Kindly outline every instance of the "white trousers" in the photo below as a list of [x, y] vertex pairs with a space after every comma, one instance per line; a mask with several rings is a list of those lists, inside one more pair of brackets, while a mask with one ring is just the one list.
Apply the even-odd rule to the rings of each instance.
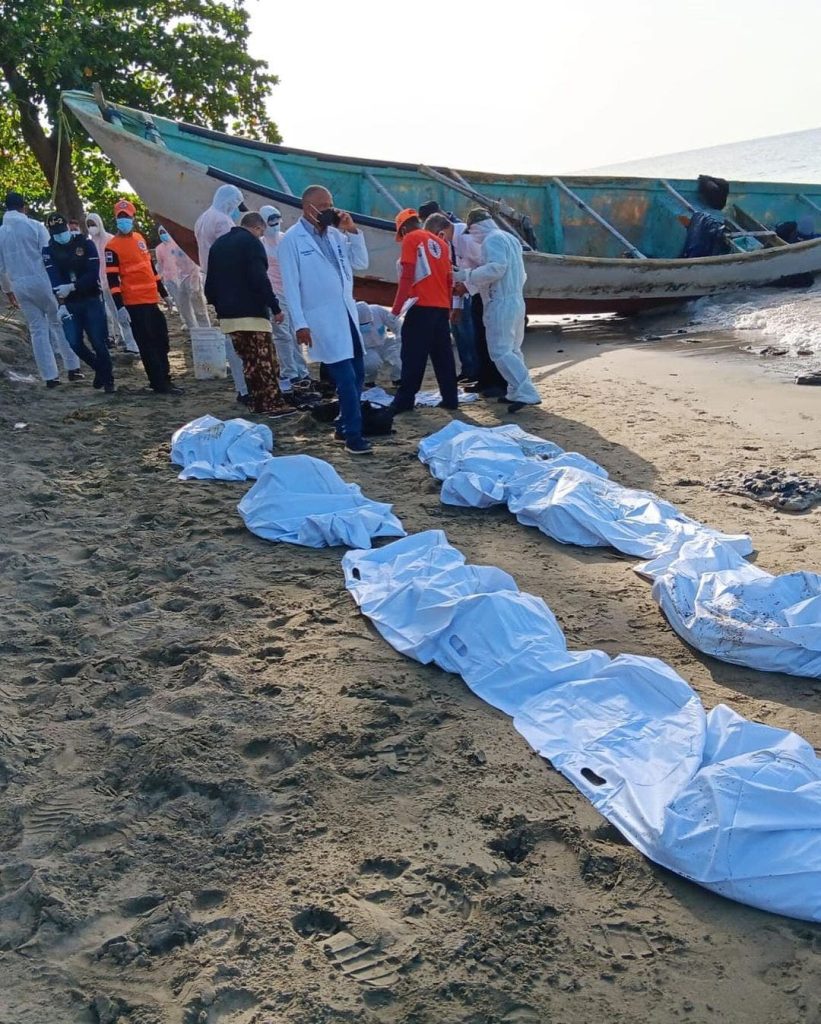
[[248, 395], [248, 390], [244, 374], [242, 361], [234, 349], [233, 343], [229, 335], [225, 333], [226, 357], [230, 371], [236, 390], [239, 395]]
[[166, 281], [165, 285], [180, 316], [188, 329], [196, 327], [211, 327], [210, 320], [207, 310], [200, 277], [194, 280], [186, 279], [178, 283]]
[[483, 319], [485, 325], [489, 355], [508, 384], [506, 397], [508, 401], [535, 404], [541, 402], [541, 397], [533, 384], [521, 353], [525, 324], [525, 312], [522, 304], [512, 308], [507, 304], [495, 304], [491, 301], [484, 305]]
[[139, 349], [133, 335], [130, 324], [123, 324], [118, 320], [116, 305], [108, 288], [104, 287], [102, 291], [107, 316], [109, 335], [114, 338], [115, 342], [119, 341], [126, 351], [139, 354]]
[[36, 283], [29, 289], [23, 282], [14, 286], [14, 292], [29, 329], [35, 362], [41, 377], [45, 381], [60, 377], [55, 355], [59, 355], [67, 371], [80, 369], [80, 361], [69, 345], [64, 333], [55, 298]]
[[277, 296], [284, 319], [279, 325], [272, 320], [273, 337], [279, 366], [280, 381], [288, 381], [309, 377], [309, 369], [302, 353], [301, 347], [297, 342], [288, 308], [283, 298]]
[[386, 366], [392, 382], [401, 379], [401, 343], [399, 338], [387, 338], [379, 344], [365, 349], [364, 356], [365, 381], [376, 381], [382, 368]]

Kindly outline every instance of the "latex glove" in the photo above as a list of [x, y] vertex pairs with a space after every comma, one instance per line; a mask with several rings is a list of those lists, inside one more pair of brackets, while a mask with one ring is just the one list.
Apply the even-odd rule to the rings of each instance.
[[117, 312], [117, 318], [120, 324], [124, 326], [129, 326], [131, 323], [130, 316], [127, 309], [125, 307], [121, 307]]
[[453, 278], [454, 282], [459, 283], [464, 283], [468, 281], [468, 277], [469, 271], [465, 269], [454, 269], [453, 274]]
[[57, 286], [54, 291], [58, 299], [63, 300], [75, 290], [75, 285], [72, 283], [68, 283]]
[[389, 328], [394, 334], [398, 336], [401, 330], [402, 323], [399, 317], [391, 313], [389, 315], [387, 324]]
[[65, 305], [60, 304], [62, 305], [58, 305], [58, 314], [62, 320], [72, 319], [72, 315]]

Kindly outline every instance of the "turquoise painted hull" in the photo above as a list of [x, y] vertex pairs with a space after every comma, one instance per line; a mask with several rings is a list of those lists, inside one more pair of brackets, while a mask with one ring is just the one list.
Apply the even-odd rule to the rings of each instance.
[[515, 212], [514, 226], [532, 225], [533, 251], [526, 253], [528, 306], [534, 312], [631, 310], [821, 272], [821, 245], [811, 241], [788, 247], [763, 233], [782, 221], [808, 218], [821, 233], [821, 185], [732, 182], [726, 213], [738, 220], [739, 241], [754, 250], [694, 260], [680, 259], [692, 211], [705, 209], [694, 181], [635, 178], [567, 177], [492, 174], [328, 155], [248, 140], [115, 106], [105, 119], [90, 95], [68, 92], [64, 100], [158, 217], [171, 222], [183, 242], [191, 243], [192, 213], [187, 202], [196, 196], [198, 210], [207, 205], [207, 192], [226, 180], [237, 182], [253, 205], [272, 201], [283, 210], [286, 226], [299, 215], [299, 194], [309, 184], [320, 183], [331, 189], [337, 206], [351, 211], [366, 231], [372, 266], [359, 282], [360, 292], [380, 301], [389, 301], [395, 282], [396, 247], [392, 237], [395, 210], [433, 200], [462, 218], [478, 201], [464, 194], [465, 186]]

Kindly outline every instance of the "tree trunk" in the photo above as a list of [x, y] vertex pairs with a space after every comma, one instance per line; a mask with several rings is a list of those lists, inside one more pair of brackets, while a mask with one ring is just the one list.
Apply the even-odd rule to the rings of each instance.
[[80, 219], [83, 215], [83, 205], [78, 192], [71, 163], [71, 144], [65, 133], [59, 145], [60, 149], [58, 166], [58, 129], [48, 136], [40, 123], [38, 111], [30, 95], [30, 91], [25, 81], [12, 64], [2, 64], [2, 70], [13, 96], [19, 113], [21, 132], [50, 186], [54, 189], [56, 179], [57, 184], [55, 202], [56, 209], [68, 217]]

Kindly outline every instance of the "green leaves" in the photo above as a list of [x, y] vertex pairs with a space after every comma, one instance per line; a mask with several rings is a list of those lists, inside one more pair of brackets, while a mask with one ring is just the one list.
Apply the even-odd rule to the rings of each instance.
[[[0, 0], [0, 24], [4, 25], [0, 57], [0, 184], [12, 180], [32, 194], [43, 192], [44, 176], [50, 179], [45, 138], [36, 146], [29, 129], [27, 146], [20, 127], [20, 111], [35, 112], [52, 151], [56, 143], [55, 127], [63, 89], [90, 89], [92, 81], [100, 82], [106, 98], [151, 112], [270, 141], [280, 141], [278, 129], [268, 116], [264, 103], [278, 79], [247, 52], [248, 16], [240, 0], [46, 0]], [[92, 143], [74, 122], [75, 171], [81, 169], [87, 186], [97, 190], [104, 180], [116, 184], [104, 158], [87, 155]], [[33, 160], [28, 146], [35, 146], [38, 158]], [[80, 164], [78, 149], [85, 153]]]

